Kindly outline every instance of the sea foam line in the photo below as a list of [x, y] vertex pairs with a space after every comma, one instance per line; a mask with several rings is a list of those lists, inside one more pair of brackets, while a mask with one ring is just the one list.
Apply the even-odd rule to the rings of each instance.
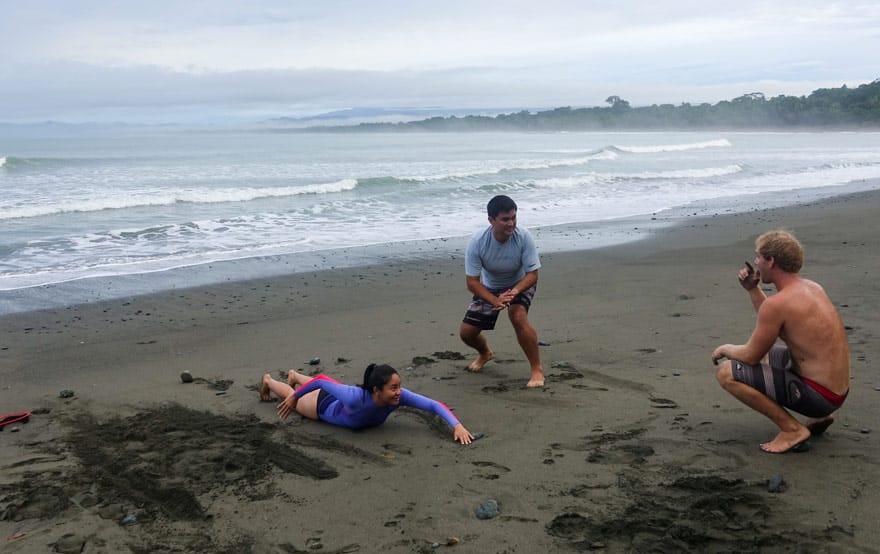
[[612, 145], [610, 148], [629, 153], [652, 153], [682, 151], [700, 149], [732, 146], [730, 142], [726, 139], [718, 139], [694, 143], [680, 144], [637, 146], [626, 146]]
[[216, 189], [191, 189], [153, 195], [139, 194], [100, 198], [41, 206], [24, 206], [0, 209], [0, 220], [38, 217], [62, 213], [89, 212], [152, 206], [165, 206], [180, 203], [201, 203], [206, 204], [232, 202], [243, 202], [266, 198], [294, 196], [306, 194], [324, 194], [348, 191], [354, 189], [358, 184], [357, 179], [343, 179], [335, 182], [314, 184], [302, 186], [255, 188], [238, 189], [234, 188]]
[[535, 180], [528, 183], [521, 183], [525, 186], [529, 184], [544, 188], [551, 188], [555, 187], [568, 188], [597, 183], [606, 183], [614, 181], [637, 181], [666, 179], [670, 180], [685, 179], [700, 179], [730, 175], [742, 172], [743, 168], [738, 165], [728, 165], [728, 166], [661, 171], [657, 172], [623, 173], [595, 173], [566, 177], [558, 177]]
[[538, 160], [530, 161], [518, 160], [508, 163], [499, 163], [492, 167], [488, 167], [484, 169], [429, 175], [398, 177], [392, 177], [399, 181], [426, 182], [448, 179], [478, 177], [488, 175], [496, 175], [506, 171], [535, 170], [584, 165], [597, 160], [615, 160], [619, 154], [606, 149], [593, 151], [584, 156], [573, 158], [553, 160]]

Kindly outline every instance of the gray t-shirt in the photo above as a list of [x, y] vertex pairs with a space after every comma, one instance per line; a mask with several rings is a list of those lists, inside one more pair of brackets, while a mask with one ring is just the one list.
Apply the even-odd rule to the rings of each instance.
[[509, 289], [522, 279], [527, 272], [538, 270], [541, 266], [534, 240], [526, 228], [518, 227], [507, 241], [500, 243], [494, 238], [491, 226], [473, 234], [469, 241], [466, 252], [465, 264], [466, 276], [480, 276], [484, 286], [491, 289]]

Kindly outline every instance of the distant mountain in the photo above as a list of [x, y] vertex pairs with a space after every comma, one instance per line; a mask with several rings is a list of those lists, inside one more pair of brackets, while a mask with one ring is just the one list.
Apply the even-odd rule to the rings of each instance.
[[308, 128], [313, 132], [364, 131], [371, 132], [382, 131], [451, 132], [474, 131], [532, 131], [545, 132], [598, 130], [707, 129], [818, 129], [876, 130], [880, 125], [880, 78], [870, 83], [851, 88], [844, 85], [839, 88], [817, 89], [807, 96], [794, 97], [782, 95], [768, 99], [760, 92], [753, 92], [714, 104], [668, 104], [634, 107], [627, 101], [615, 95], [606, 99], [607, 107], [572, 108], [564, 107], [541, 111], [523, 109], [517, 112], [497, 113], [493, 115], [456, 113], [446, 116], [436, 114], [423, 119], [404, 121], [376, 121], [334, 126], [323, 124]]
[[305, 127], [317, 125], [357, 125], [361, 123], [401, 123], [439, 117], [459, 117], [472, 116], [493, 117], [500, 114], [508, 113], [512, 110], [518, 111], [525, 108], [502, 108], [456, 109], [433, 107], [424, 108], [410, 107], [395, 107], [389, 108], [367, 107], [358, 107], [321, 113], [316, 115], [297, 117], [287, 116], [269, 119], [260, 123], [264, 126], [295, 127]]

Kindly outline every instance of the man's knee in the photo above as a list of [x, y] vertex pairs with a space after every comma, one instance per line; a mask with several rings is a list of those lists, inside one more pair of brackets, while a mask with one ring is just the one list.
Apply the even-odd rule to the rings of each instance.
[[459, 335], [462, 340], [466, 342], [475, 338], [480, 334], [482, 330], [478, 327], [467, 323], [461, 323], [459, 331]]
[[527, 327], [529, 326], [528, 317], [528, 312], [524, 306], [517, 304], [509, 305], [508, 312], [508, 316], [514, 328]]
[[726, 388], [735, 381], [733, 377], [732, 365], [730, 361], [728, 360], [722, 362], [716, 371], [716, 378], [722, 388]]

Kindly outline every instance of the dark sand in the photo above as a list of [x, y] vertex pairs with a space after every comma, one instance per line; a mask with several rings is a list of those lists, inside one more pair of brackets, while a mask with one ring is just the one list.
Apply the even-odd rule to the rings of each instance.
[[[0, 318], [0, 411], [32, 410], [31, 421], [0, 432], [0, 549], [4, 552], [426, 552], [441, 551], [519, 553], [585, 551], [632, 552], [878, 552], [880, 477], [877, 434], [880, 377], [875, 369], [880, 312], [880, 193], [873, 191], [802, 206], [692, 220], [637, 243], [605, 249], [542, 256], [539, 291], [530, 316], [540, 335], [548, 385], [542, 390], [525, 390], [529, 368], [504, 317], [489, 338], [497, 357], [478, 375], [462, 370], [472, 356], [456, 336], [467, 299], [461, 258], [326, 272], [220, 285]], [[709, 354], [720, 342], [745, 342], [755, 315], [735, 276], [741, 261], [752, 258], [754, 236], [778, 225], [794, 230], [806, 246], [805, 276], [823, 283], [849, 329], [853, 368], [852, 391], [835, 424], [803, 454], [769, 455], [758, 449], [777, 429], [718, 388]], [[298, 368], [355, 383], [372, 360], [398, 366], [405, 387], [446, 402], [470, 430], [486, 436], [467, 447], [454, 444], [446, 424], [402, 408], [380, 428], [356, 432], [294, 417], [279, 424], [273, 403], [260, 403], [254, 386], [263, 373]], [[497, 501], [501, 512], [493, 519], [479, 520], [473, 511], [489, 498]], [[768, 493], [767, 481], [782, 474], [784, 491]], [[196, 382], [182, 384], [181, 370], [191, 371]], [[59, 398], [62, 389], [74, 390], [73, 398]]]

